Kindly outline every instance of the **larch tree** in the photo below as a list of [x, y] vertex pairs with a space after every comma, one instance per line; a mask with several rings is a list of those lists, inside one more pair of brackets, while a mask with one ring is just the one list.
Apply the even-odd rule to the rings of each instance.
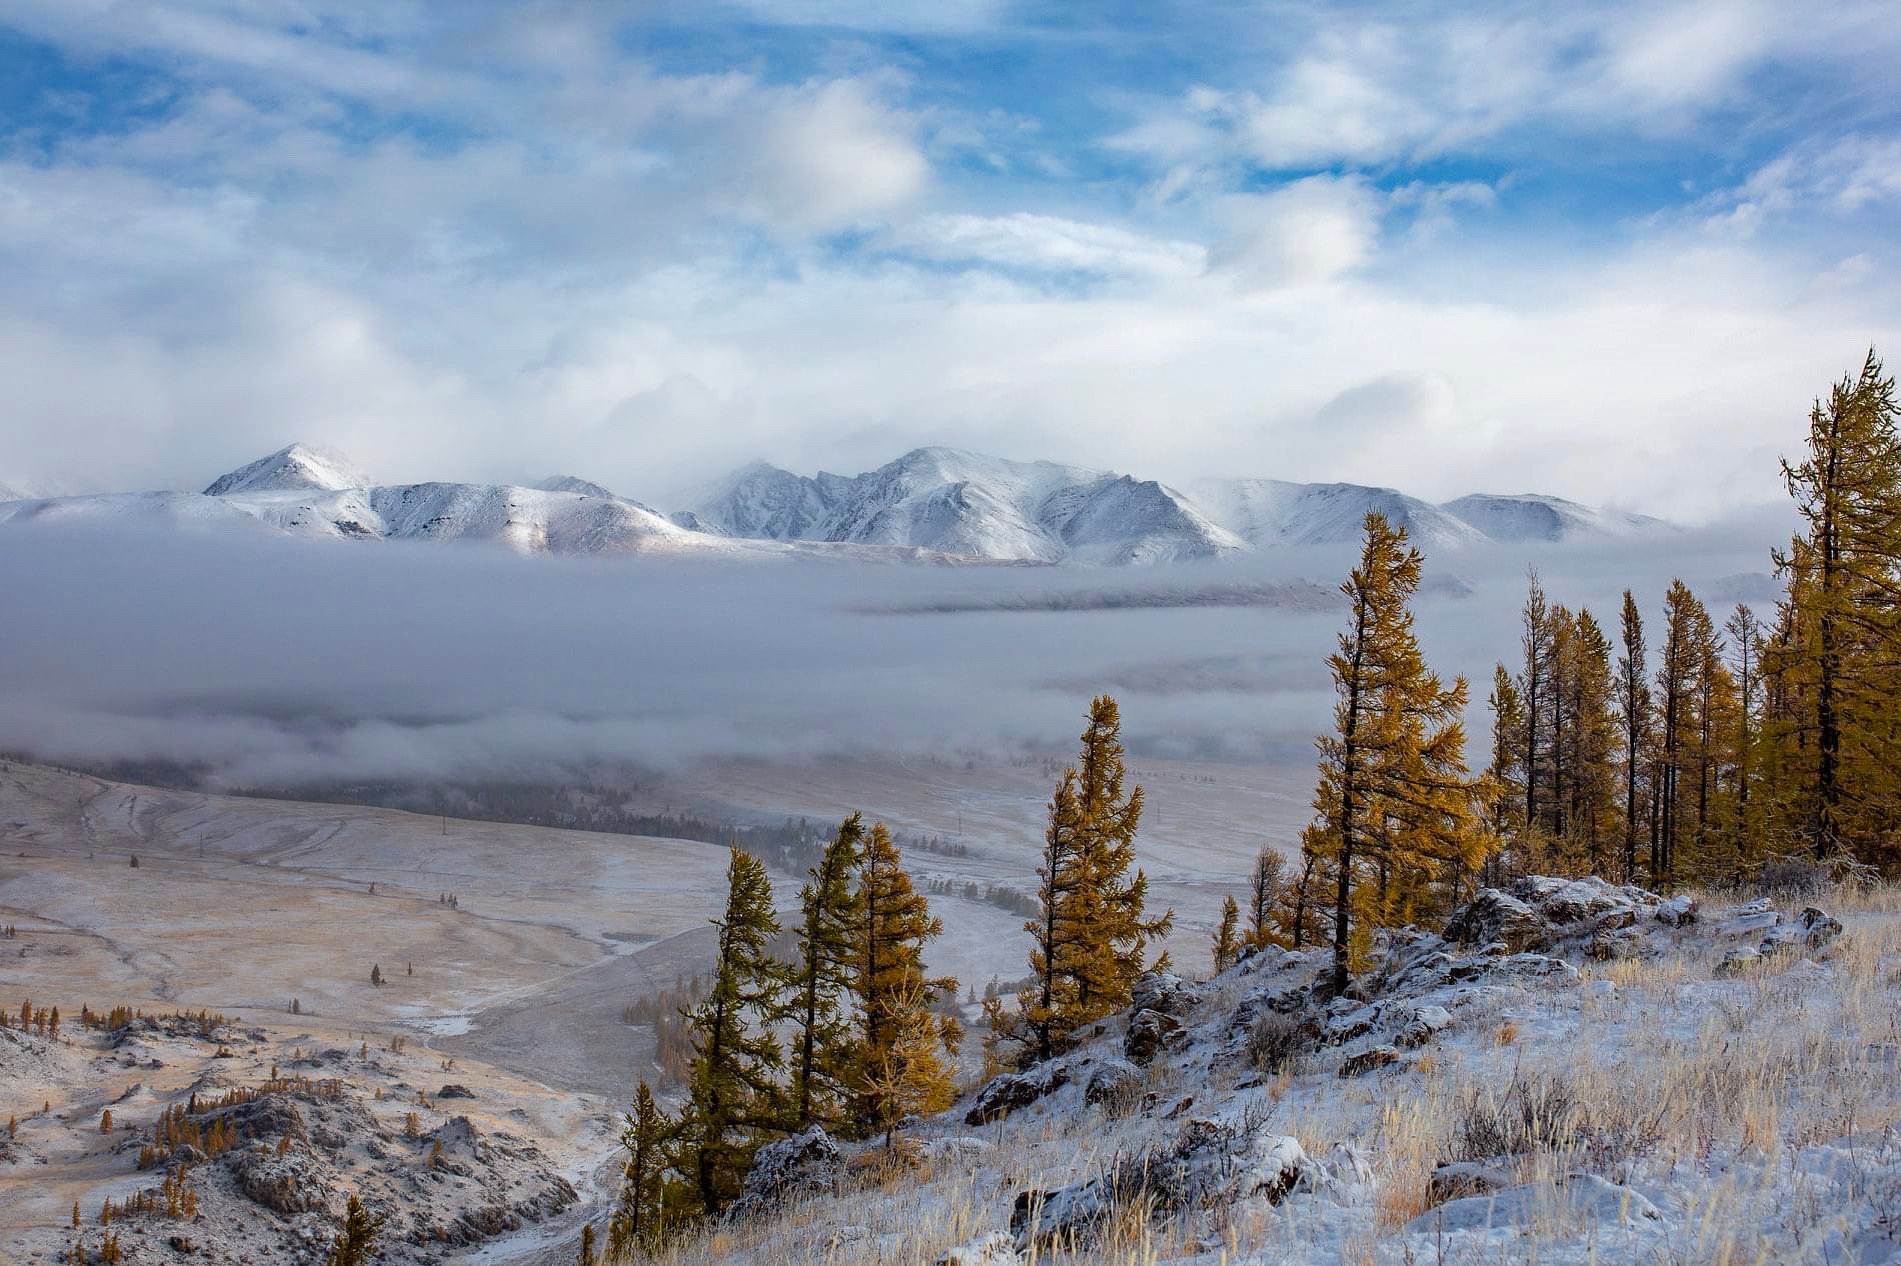
[[1409, 602], [1420, 581], [1421, 556], [1382, 515], [1368, 514], [1360, 561], [1341, 588], [1349, 603], [1348, 625], [1329, 661], [1336, 692], [1335, 730], [1317, 741], [1321, 754], [1314, 822], [1303, 832], [1303, 849], [1331, 867], [1334, 883], [1332, 992], [1343, 994], [1374, 927], [1409, 921], [1442, 904], [1453, 883], [1478, 869], [1492, 841], [1479, 812], [1490, 787], [1465, 769], [1462, 714], [1467, 696], [1463, 678], [1448, 688], [1425, 665], [1414, 634]]
[[1048, 818], [1038, 876], [1038, 914], [1023, 925], [1033, 938], [1029, 959], [1031, 977], [1017, 995], [1014, 1008], [1006, 1008], [999, 997], [986, 998], [984, 1007], [991, 1034], [989, 1048], [992, 1058], [1001, 1058], [1007, 1051], [1020, 1066], [1049, 1060], [1068, 1042], [1075, 1005], [1075, 982], [1071, 966], [1076, 957], [1080, 939], [1075, 897], [1084, 879], [1078, 851], [1078, 809], [1075, 769], [1066, 769], [1048, 805]]
[[1551, 624], [1546, 596], [1536, 570], [1528, 572], [1528, 594], [1521, 618], [1521, 644], [1524, 666], [1518, 685], [1523, 711], [1524, 829], [1528, 832], [1536, 829], [1540, 820], [1538, 793], [1540, 760], [1543, 749], [1543, 707], [1549, 691], [1548, 678], [1551, 653]]
[[1817, 859], [1845, 853], [1886, 867], [1896, 864], [1901, 822], [1901, 730], [1894, 701], [1901, 686], [1901, 448], [1894, 381], [1871, 348], [1859, 372], [1846, 375], [1811, 410], [1802, 460], [1782, 462], [1784, 481], [1801, 517], [1801, 531], [1776, 561], [1786, 583], [1791, 637], [1777, 646], [1765, 667], [1786, 678], [1792, 701], [1789, 723], [1778, 737], [1778, 759], [1797, 763], [1803, 774], [1786, 807], [1790, 832], [1804, 839]]
[[1285, 943], [1285, 933], [1280, 924], [1286, 858], [1272, 846], [1263, 846], [1257, 853], [1250, 875], [1248, 917], [1246, 943], [1256, 948]]
[[1746, 603], [1738, 603], [1724, 626], [1735, 687], [1734, 732], [1733, 736], [1735, 767], [1730, 828], [1738, 867], [1753, 864], [1761, 843], [1761, 833], [1751, 805], [1751, 795], [1758, 768], [1756, 751], [1761, 733], [1759, 719], [1762, 708], [1762, 668], [1764, 632], [1759, 618]]
[[[887, 1132], [907, 1113], [940, 1111], [954, 1099], [951, 1071], [945, 1059], [961, 1042], [962, 1030], [954, 1016], [937, 1017], [931, 1010], [935, 1001], [956, 996], [957, 981], [925, 976], [923, 945], [942, 934], [942, 922], [930, 914], [926, 896], [916, 891], [888, 830], [881, 821], [873, 825], [862, 855], [859, 890], [861, 927], [855, 989], [860, 1007], [862, 1029], [858, 1056], [856, 1120], [866, 1133]], [[916, 1035], [928, 1028], [932, 1040], [920, 1043]]]
[[1569, 641], [1570, 663], [1566, 681], [1568, 769], [1565, 834], [1586, 873], [1602, 874], [1612, 838], [1616, 796], [1616, 767], [1620, 744], [1618, 723], [1613, 707], [1614, 684], [1610, 642], [1588, 609], [1579, 609]]
[[799, 1131], [816, 1122], [833, 1129], [844, 1119], [857, 1036], [848, 1007], [859, 955], [861, 895], [852, 886], [860, 864], [865, 834], [861, 815], [855, 812], [843, 821], [801, 890], [802, 925], [800, 929], [795, 1004], [797, 1030], [794, 1042], [790, 1096], [793, 1128]]
[[[1526, 724], [1523, 698], [1509, 670], [1501, 663], [1494, 668], [1493, 687], [1486, 701], [1492, 717], [1493, 752], [1486, 772], [1493, 789], [1491, 825], [1494, 834], [1501, 840], [1518, 840], [1524, 829], [1525, 790], [1524, 735]], [[1502, 850], [1487, 861], [1487, 871], [1496, 870], [1505, 857]], [[1500, 876], [1492, 873], [1487, 881], [1496, 883]]]
[[1647, 676], [1645, 640], [1641, 612], [1630, 590], [1624, 590], [1620, 618], [1621, 653], [1616, 667], [1615, 698], [1622, 742], [1624, 769], [1623, 879], [1627, 884], [1636, 881], [1640, 817], [1639, 774], [1650, 739], [1652, 708]]
[[1242, 945], [1239, 931], [1240, 913], [1238, 904], [1231, 894], [1225, 897], [1219, 921], [1213, 935], [1212, 946], [1212, 956], [1214, 971], [1217, 975], [1232, 966], [1238, 958]]
[[692, 1147], [692, 1178], [701, 1213], [717, 1216], [736, 1196], [759, 1143], [782, 1125], [785, 1115], [780, 1077], [784, 1060], [773, 1029], [792, 1017], [786, 999], [789, 983], [787, 968], [772, 958], [769, 950], [780, 929], [774, 913], [771, 886], [761, 861], [733, 848], [728, 869], [729, 892], [725, 911], [718, 921], [717, 961], [708, 995], [688, 1016], [694, 1054], [683, 1130]]
[[1147, 956], [1150, 942], [1167, 935], [1173, 920], [1172, 910], [1152, 918], [1146, 914], [1147, 879], [1135, 863], [1134, 843], [1143, 806], [1142, 788], [1124, 788], [1126, 774], [1118, 706], [1111, 696], [1093, 698], [1082, 743], [1075, 785], [1077, 886], [1071, 898], [1076, 908], [1077, 948], [1071, 969], [1075, 990], [1072, 1030], [1127, 1007], [1134, 981], [1157, 964]]
[[1666, 889], [1676, 885], [1687, 817], [1693, 833], [1696, 819], [1695, 784], [1685, 785], [1684, 775], [1696, 773], [1699, 720], [1700, 682], [1708, 665], [1711, 624], [1707, 610], [1680, 579], [1673, 581], [1666, 595], [1664, 630], [1656, 681], [1658, 779], [1654, 790], [1657, 806], [1651, 873], [1652, 882]]
[[645, 1080], [638, 1085], [634, 1111], [626, 1117], [619, 1143], [627, 1154], [617, 1203], [609, 1222], [605, 1261], [612, 1266], [623, 1266], [634, 1261], [638, 1253], [650, 1251], [663, 1240], [668, 1219], [666, 1175], [675, 1162], [670, 1150], [675, 1140], [676, 1125], [659, 1109]]

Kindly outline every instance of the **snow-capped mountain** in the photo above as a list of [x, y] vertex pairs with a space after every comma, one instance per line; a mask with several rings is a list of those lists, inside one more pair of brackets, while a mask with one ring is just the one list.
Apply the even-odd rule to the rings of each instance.
[[1217, 557], [1247, 549], [1247, 543], [1212, 520], [1178, 492], [1156, 482], [1048, 462], [1016, 462], [948, 448], [917, 449], [876, 470], [852, 478], [823, 472], [809, 479], [759, 462], [739, 470], [692, 510], [698, 517], [736, 536], [843, 543], [902, 545], [1009, 561], [1139, 563]]
[[1536, 494], [1503, 495], [1475, 493], [1444, 504], [1440, 509], [1473, 526], [1490, 539], [1511, 542], [1555, 542], [1581, 535], [1623, 535], [1666, 527], [1662, 520], [1643, 515], [1588, 506], [1555, 497]]
[[1367, 512], [1380, 512], [1394, 525], [1404, 527], [1413, 541], [1426, 548], [1458, 547], [1482, 542], [1487, 534], [1432, 504], [1391, 489], [1348, 484], [1303, 484], [1264, 479], [1207, 479], [1190, 484], [1190, 493], [1222, 525], [1256, 547], [1332, 544], [1357, 540]]
[[224, 496], [243, 493], [294, 490], [342, 491], [369, 487], [373, 482], [344, 458], [296, 443], [221, 476], [204, 489], [205, 496]]
[[759, 557], [817, 556], [933, 562], [1144, 564], [1217, 558], [1264, 548], [1340, 544], [1357, 540], [1365, 513], [1379, 510], [1431, 550], [1488, 542], [1546, 542], [1653, 530], [1662, 521], [1532, 494], [1510, 497], [1474, 495], [1438, 506], [1389, 488], [1252, 479], [1203, 479], [1182, 490], [1134, 476], [1043, 461], [1019, 462], [948, 448], [920, 448], [864, 474], [803, 476], [759, 462], [735, 472], [690, 508], [665, 514], [576, 475], [559, 475], [530, 486], [441, 482], [378, 486], [340, 456], [296, 443], [211, 481], [203, 493], [163, 492], [0, 500], [0, 522], [114, 522], [199, 530], [259, 530], [315, 539], [479, 541], [530, 554], [705, 554]]

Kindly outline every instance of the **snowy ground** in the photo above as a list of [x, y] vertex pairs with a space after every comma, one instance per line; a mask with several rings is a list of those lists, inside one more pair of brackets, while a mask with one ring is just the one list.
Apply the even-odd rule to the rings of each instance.
[[[1901, 1262], [1901, 1085], [1895, 1078], [1901, 975], [1901, 898], [1891, 890], [1814, 896], [1847, 926], [1840, 938], [1725, 977], [1717, 966], [1734, 947], [1756, 945], [1766, 917], [1797, 928], [1802, 900], [1779, 902], [1773, 916], [1739, 916], [1712, 898], [1695, 927], [1671, 929], [1640, 910], [1634, 956], [1600, 963], [1570, 947], [1553, 958], [1478, 951], [1429, 969], [1430, 989], [1335, 1005], [1321, 1014], [1330, 1037], [1278, 1070], [1258, 1066], [1242, 1023], [1310, 978], [1319, 960], [1270, 951], [1205, 987], [1181, 1010], [1185, 1040], [1140, 1071], [1125, 1065], [1123, 1017], [1069, 1059], [1063, 1088], [993, 1124], [969, 1124], [970, 1098], [911, 1132], [925, 1159], [884, 1170], [847, 1166], [840, 1195], [794, 1199], [776, 1219], [720, 1231], [677, 1247], [670, 1266], [930, 1263], [955, 1245], [972, 1246], [965, 1263], [1184, 1263], [1193, 1266], [1525, 1266], [1558, 1264], [1692, 1266], [1792, 1263], [1868, 1266]], [[1045, 1192], [1044, 1215], [1090, 1206], [1088, 1185], [1135, 1158], [1182, 1156], [1193, 1181], [1224, 1191], [1260, 1172], [1260, 1157], [1290, 1158], [1291, 1192], [1148, 1215], [1175, 1162], [1151, 1161], [1079, 1245], [1039, 1244], [1019, 1259], [1011, 1214], [1023, 1192]], [[1392, 1063], [1359, 1072], [1350, 1059], [1384, 1040], [1379, 1027], [1443, 1003], [1418, 1044], [1400, 1043]], [[1535, 1100], [1529, 1146], [1497, 1155], [1473, 1128]], [[1233, 1154], [1174, 1150], [1201, 1128], [1231, 1128], [1263, 1145]], [[1085, 1087], [1103, 1067], [1134, 1076], [1129, 1090], [1092, 1104]], [[1384, 1004], [1370, 1034], [1356, 1032]]]

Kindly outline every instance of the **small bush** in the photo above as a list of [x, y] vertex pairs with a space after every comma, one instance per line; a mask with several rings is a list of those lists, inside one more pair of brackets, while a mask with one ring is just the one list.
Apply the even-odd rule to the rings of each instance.
[[1247, 1048], [1250, 1064], [1259, 1071], [1276, 1074], [1290, 1070], [1298, 1058], [1313, 1048], [1314, 1040], [1310, 1022], [1298, 1016], [1270, 1013], [1259, 1017], [1250, 1032]]

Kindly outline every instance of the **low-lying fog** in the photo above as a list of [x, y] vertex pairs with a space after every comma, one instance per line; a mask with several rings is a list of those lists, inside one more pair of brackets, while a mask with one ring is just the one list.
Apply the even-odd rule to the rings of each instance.
[[[545, 777], [584, 761], [664, 767], [709, 756], [1068, 749], [1091, 692], [1116, 693], [1132, 748], [1151, 753], [1305, 764], [1332, 701], [1323, 662], [1341, 621], [1327, 593], [1346, 572], [1350, 549], [1296, 549], [1206, 565], [1146, 569], [954, 568], [815, 562], [777, 564], [523, 558], [472, 547], [327, 544], [145, 532], [84, 532], [34, 527], [0, 531], [0, 748], [58, 762], [163, 760], [204, 767], [212, 784], [238, 788], [366, 778]], [[1590, 606], [1614, 634], [1619, 591], [1631, 585], [1653, 621], [1669, 578], [1681, 574], [1719, 614], [1742, 598], [1766, 607], [1774, 595], [1768, 551], [1783, 529], [1766, 517], [1636, 542], [1430, 553], [1417, 622], [1431, 663], [1474, 679], [1474, 733], [1482, 733], [1490, 664], [1515, 657], [1526, 566], [1537, 563], [1553, 601]]]

